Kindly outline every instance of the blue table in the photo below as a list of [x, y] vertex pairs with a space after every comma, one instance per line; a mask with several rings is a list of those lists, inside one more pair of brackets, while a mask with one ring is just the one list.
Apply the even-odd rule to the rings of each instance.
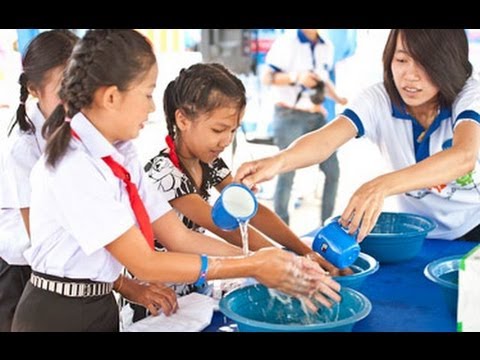
[[[372, 310], [368, 317], [356, 324], [353, 331], [358, 332], [445, 332], [456, 331], [456, 317], [450, 313], [444, 300], [441, 288], [426, 278], [423, 273], [425, 266], [433, 260], [452, 255], [465, 254], [479, 243], [460, 241], [430, 240], [426, 239], [420, 253], [414, 259], [396, 264], [381, 264], [378, 271], [366, 280], [361, 290], [369, 299], [372, 303]], [[217, 331], [222, 326], [231, 324], [231, 321], [220, 313], [216, 312], [213, 317], [212, 322], [204, 331]]]

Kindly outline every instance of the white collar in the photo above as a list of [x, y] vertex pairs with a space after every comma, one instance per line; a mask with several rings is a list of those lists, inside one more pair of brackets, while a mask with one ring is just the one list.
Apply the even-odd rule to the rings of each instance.
[[95, 128], [95, 127], [82, 112], [79, 112], [72, 118], [70, 126], [76, 132], [80, 138], [80, 141], [87, 150], [93, 157], [100, 158], [107, 156], [113, 156], [117, 159], [123, 162], [124, 158], [123, 150], [124, 146], [121, 146], [126, 142], [119, 142], [112, 146], [99, 130]]

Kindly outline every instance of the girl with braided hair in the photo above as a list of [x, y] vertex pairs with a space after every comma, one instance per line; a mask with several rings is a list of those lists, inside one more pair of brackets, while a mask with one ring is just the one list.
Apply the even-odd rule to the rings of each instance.
[[[27, 48], [22, 61], [23, 71], [19, 78], [20, 90], [20, 103], [13, 123], [9, 130], [12, 139], [5, 154], [5, 176], [13, 180], [2, 185], [1, 192], [10, 194], [11, 201], [1, 203], [0, 227], [5, 238], [0, 239], [0, 289], [6, 289], [0, 292], [0, 330], [9, 331], [16, 306], [31, 272], [23, 253], [29, 245], [29, 209], [31, 188], [29, 179], [31, 170], [45, 149], [45, 141], [41, 134], [41, 130], [46, 118], [53, 112], [60, 102], [58, 94], [62, 76], [68, 59], [79, 37], [67, 30], [52, 30], [41, 33], [33, 39]], [[165, 292], [169, 293], [162, 284], [140, 282], [121, 275], [115, 282], [119, 291], [123, 297], [147, 307], [153, 315], [158, 314], [157, 308], [151, 304], [164, 303]], [[26, 103], [30, 95], [39, 100], [34, 104], [30, 117], [26, 110]]]
[[[19, 77], [20, 91], [20, 102], [13, 122], [8, 131], [9, 138], [2, 152], [0, 199], [0, 331], [10, 332], [14, 312], [31, 272], [23, 253], [30, 244], [29, 238], [30, 174], [32, 168], [43, 152], [45, 142], [41, 135], [41, 126], [59, 102], [57, 92], [64, 67], [78, 38], [71, 31], [53, 30], [42, 33], [30, 42], [22, 59], [23, 71]], [[27, 101], [30, 95], [38, 100], [27, 112]]]
[[[47, 139], [46, 150], [32, 171], [31, 232], [31, 246], [25, 254], [32, 268], [32, 279], [26, 286], [14, 316], [12, 331], [119, 331], [119, 313], [111, 290], [124, 265], [136, 278], [143, 281], [182, 282], [195, 282], [200, 285], [209, 279], [252, 276], [266, 285], [297, 296], [312, 298], [329, 307], [340, 298], [338, 294], [339, 286], [314, 263], [278, 249], [267, 249], [247, 258], [241, 257], [241, 249], [187, 229], [179, 220], [164, 197], [154, 189], [144, 173], [131, 140], [137, 137], [149, 114], [156, 109], [151, 95], [154, 91], [158, 70], [151, 44], [139, 33], [130, 29], [104, 30], [88, 30], [75, 48], [66, 69], [59, 94], [62, 101], [45, 123], [42, 131]], [[152, 251], [154, 238], [171, 250], [166, 253]], [[172, 292], [163, 308], [176, 308], [176, 298]], [[223, 257], [205, 256], [205, 252]]]

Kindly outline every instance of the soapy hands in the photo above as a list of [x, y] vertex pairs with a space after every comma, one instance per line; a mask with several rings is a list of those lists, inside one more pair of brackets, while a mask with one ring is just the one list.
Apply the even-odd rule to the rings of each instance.
[[313, 300], [329, 308], [332, 306], [333, 302], [338, 302], [342, 299], [338, 293], [340, 289], [340, 285], [335, 281], [316, 263], [305, 257], [301, 257], [279, 249], [271, 248], [265, 248], [259, 250], [249, 258], [255, 259], [255, 278], [260, 282], [267, 286], [302, 299], [307, 299], [307, 305], [313, 309], [315, 307]]

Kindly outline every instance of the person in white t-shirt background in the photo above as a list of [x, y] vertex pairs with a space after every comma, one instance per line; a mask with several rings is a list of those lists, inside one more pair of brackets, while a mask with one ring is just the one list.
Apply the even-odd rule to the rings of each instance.
[[[283, 34], [274, 41], [266, 57], [266, 68], [262, 78], [263, 83], [272, 87], [272, 100], [274, 101], [273, 130], [274, 143], [282, 150], [288, 146], [299, 137], [311, 131], [316, 130], [326, 123], [326, 109], [322, 106], [323, 100], [323, 93], [342, 105], [346, 105], [347, 99], [338, 95], [333, 84], [329, 78], [328, 72], [333, 66], [334, 51], [332, 43], [326, 38], [321, 37], [316, 29], [299, 29], [294, 33], [290, 32]], [[339, 165], [335, 152], [324, 163], [320, 164], [320, 169], [325, 175], [325, 183], [322, 198], [321, 223], [332, 215], [338, 186], [339, 174]], [[274, 197], [274, 210], [285, 223], [289, 224], [289, 203], [295, 172], [292, 171], [278, 176]]]
[[361, 186], [355, 191], [341, 216], [341, 223], [352, 233], [359, 229], [358, 242], [362, 240], [373, 228], [380, 214], [386, 197], [399, 194], [399, 210], [427, 216], [435, 221], [437, 228], [429, 234], [429, 238], [480, 240], [480, 155], [480, 83], [472, 77], [472, 66], [469, 60], [467, 37], [463, 29], [392, 29], [383, 53], [384, 81], [365, 90], [333, 122], [295, 141], [290, 147], [276, 155], [244, 164], [238, 169], [235, 179], [251, 186], [279, 174], [324, 161], [337, 149], [352, 138], [365, 136], [377, 144], [382, 154], [393, 168], [392, 172], [377, 177]]

